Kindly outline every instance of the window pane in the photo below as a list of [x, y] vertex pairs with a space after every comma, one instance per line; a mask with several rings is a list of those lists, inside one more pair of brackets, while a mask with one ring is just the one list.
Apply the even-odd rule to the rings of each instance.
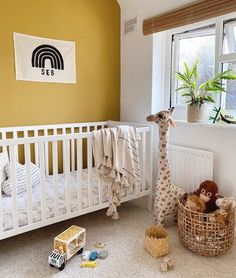
[[[199, 59], [198, 67], [199, 77], [199, 84], [200, 84], [212, 78], [214, 74], [215, 49], [215, 34], [204, 35], [204, 31], [202, 36], [200, 35], [187, 38], [179, 39], [179, 49], [177, 65], [176, 64], [178, 70], [183, 71], [184, 67], [183, 63], [186, 62], [190, 67], [194, 63], [196, 59]], [[177, 104], [185, 103], [184, 99], [178, 93], [177, 98]], [[181, 84], [177, 84], [178, 87]]]
[[231, 20], [225, 23], [224, 24], [224, 33], [223, 48], [223, 52], [224, 54], [235, 53], [236, 51], [236, 19], [232, 20]]
[[[235, 116], [236, 116], [236, 80], [226, 80], [222, 83], [226, 84], [226, 89], [227, 93], [225, 95], [225, 110]], [[236, 62], [231, 62], [233, 63], [227, 63], [223, 65], [223, 70], [233, 70], [235, 74], [236, 72]], [[224, 99], [223, 100], [224, 102]]]

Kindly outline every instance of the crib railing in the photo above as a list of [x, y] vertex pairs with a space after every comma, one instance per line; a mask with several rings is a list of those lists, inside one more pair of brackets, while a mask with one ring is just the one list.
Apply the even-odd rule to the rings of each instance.
[[[4, 230], [3, 220], [4, 216], [3, 209], [3, 194], [0, 189], [0, 239], [8, 237], [57, 222], [91, 212], [108, 206], [108, 201], [102, 199], [102, 182], [98, 178], [98, 202], [92, 203], [93, 190], [92, 179], [93, 162], [92, 149], [92, 133], [91, 131], [106, 127], [118, 125], [116, 122], [100, 122], [98, 123], [92, 123], [33, 127], [5, 128], [0, 129], [1, 138], [0, 143], [0, 151], [8, 151], [10, 162], [12, 197], [12, 229], [8, 230]], [[151, 126], [138, 126], [137, 129], [141, 135], [140, 150], [140, 156], [142, 183], [141, 187], [131, 194], [126, 193], [121, 201], [126, 201], [138, 198], [150, 194], [150, 189], [152, 182], [152, 158], [151, 153], [152, 141]], [[27, 225], [20, 226], [19, 222], [16, 181], [17, 181], [16, 166], [17, 161], [25, 164], [26, 178]], [[30, 166], [30, 162], [34, 162], [40, 169], [40, 196], [41, 218], [38, 222], [33, 222], [33, 213], [32, 184]], [[53, 217], [48, 218], [46, 211], [46, 178], [52, 175], [53, 183], [53, 209], [54, 213]], [[65, 197], [66, 211], [62, 216], [59, 212], [58, 184], [59, 174], [63, 174], [65, 178]], [[71, 173], [76, 173], [77, 209], [72, 211], [71, 208], [71, 202], [70, 185]], [[88, 203], [87, 207], [82, 207], [82, 171], [86, 166], [87, 172], [87, 189]]]
[[[75, 134], [79, 133], [88, 132], [106, 127], [108, 124], [108, 122], [98, 122], [94, 123], [89, 121], [88, 123], [78, 123], [66, 124], [46, 125], [32, 126], [14, 127], [0, 128], [0, 140], [13, 139], [24, 138], [45, 136], [52, 135], [58, 135]], [[39, 163], [39, 158], [38, 143], [34, 143], [35, 155], [35, 163], [38, 167]], [[46, 166], [45, 164], [46, 173], [49, 174], [48, 159], [48, 142], [45, 145]], [[74, 141], [71, 144], [72, 153], [71, 157], [72, 163], [72, 170], [74, 170]], [[16, 150], [16, 161], [19, 161], [19, 155]], [[6, 146], [4, 146], [2, 151], [6, 151]]]

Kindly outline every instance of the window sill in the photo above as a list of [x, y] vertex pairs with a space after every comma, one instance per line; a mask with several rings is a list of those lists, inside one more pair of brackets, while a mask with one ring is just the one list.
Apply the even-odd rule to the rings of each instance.
[[204, 123], [193, 123], [185, 121], [178, 120], [174, 120], [174, 121], [176, 124], [176, 126], [187, 126], [196, 127], [209, 128], [226, 129], [231, 129], [236, 130], [236, 124], [214, 124], [210, 122]]

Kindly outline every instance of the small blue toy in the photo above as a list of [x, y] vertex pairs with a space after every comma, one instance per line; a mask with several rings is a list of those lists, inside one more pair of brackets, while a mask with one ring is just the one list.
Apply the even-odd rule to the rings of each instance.
[[90, 261], [95, 261], [98, 257], [98, 252], [96, 251], [92, 251], [94, 252], [91, 252], [90, 256], [89, 260], [90, 258]]

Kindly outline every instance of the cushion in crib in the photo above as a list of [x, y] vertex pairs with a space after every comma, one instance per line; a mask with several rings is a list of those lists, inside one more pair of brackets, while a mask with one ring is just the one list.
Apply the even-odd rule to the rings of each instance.
[[[16, 184], [17, 194], [26, 191], [27, 187], [26, 168], [26, 166], [19, 163], [16, 163]], [[11, 182], [11, 163], [9, 163], [5, 166], [5, 170], [7, 177], [7, 178], [2, 184], [2, 190], [5, 194], [9, 196], [12, 195]], [[35, 164], [31, 163], [30, 164], [30, 170], [32, 187], [39, 183], [40, 181], [40, 170]]]
[[5, 169], [6, 164], [10, 163], [9, 162], [8, 153], [6, 152], [1, 152], [0, 155], [0, 186], [6, 179], [6, 173], [4, 167]]

